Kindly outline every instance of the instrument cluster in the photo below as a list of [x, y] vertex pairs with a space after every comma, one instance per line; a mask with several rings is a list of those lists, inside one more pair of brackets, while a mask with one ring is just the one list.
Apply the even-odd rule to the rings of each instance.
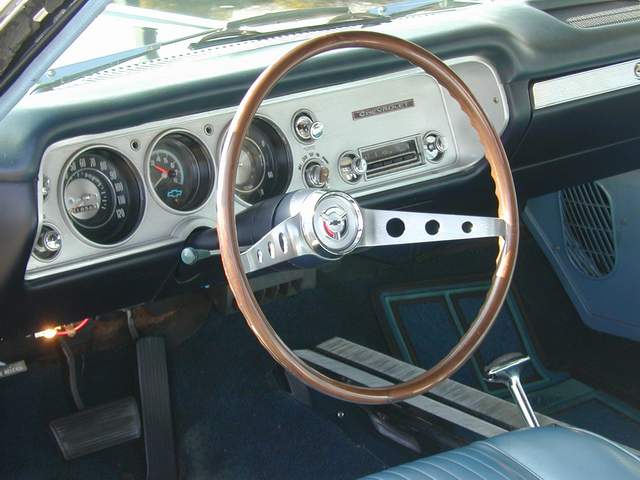
[[[286, 192], [307, 188], [324, 188], [346, 192], [357, 198], [460, 172], [483, 158], [482, 148], [462, 110], [434, 80], [415, 68], [409, 70], [271, 99], [264, 102], [249, 129], [241, 150], [236, 177], [236, 213], [253, 204]], [[227, 128], [236, 110], [232, 107], [95, 135], [82, 136], [55, 143], [45, 151], [40, 170], [39, 229], [25, 278], [39, 278], [182, 242], [196, 229], [216, 227], [216, 171]], [[502, 132], [508, 120], [506, 101], [498, 76], [489, 64], [473, 57], [448, 62], [473, 90], [497, 130]]]

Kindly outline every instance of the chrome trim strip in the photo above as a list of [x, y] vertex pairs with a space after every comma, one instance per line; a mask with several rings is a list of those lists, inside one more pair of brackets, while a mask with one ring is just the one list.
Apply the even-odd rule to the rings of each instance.
[[551, 79], [535, 83], [532, 88], [533, 105], [534, 111], [556, 105], [636, 86], [640, 86], [640, 76], [636, 73], [639, 68], [640, 59], [629, 61]]
[[[490, 438], [505, 433], [505, 429], [458, 409], [422, 395], [407, 399], [402, 402], [446, 421], [465, 428], [484, 438]], [[318, 367], [329, 370], [334, 373], [349, 379], [367, 387], [389, 387], [392, 383], [379, 377], [319, 353], [309, 350], [296, 350], [295, 352], [301, 359]]]

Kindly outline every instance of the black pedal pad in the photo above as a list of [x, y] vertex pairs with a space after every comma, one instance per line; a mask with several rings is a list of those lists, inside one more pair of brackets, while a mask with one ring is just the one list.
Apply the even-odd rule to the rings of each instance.
[[178, 479], [175, 455], [167, 362], [165, 343], [164, 339], [159, 337], [144, 337], [136, 342], [140, 393], [147, 469], [147, 479], [156, 480], [173, 480]]
[[70, 460], [139, 438], [141, 434], [141, 422], [136, 402], [131, 396], [110, 403], [86, 409], [74, 414], [50, 421], [50, 429], [64, 458]]

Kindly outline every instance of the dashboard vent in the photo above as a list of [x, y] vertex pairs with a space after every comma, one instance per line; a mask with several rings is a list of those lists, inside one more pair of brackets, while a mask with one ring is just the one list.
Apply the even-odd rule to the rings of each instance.
[[619, 24], [631, 23], [640, 21], [640, 5], [630, 6], [592, 13], [566, 18], [566, 22], [573, 26], [581, 28], [591, 28]]
[[612, 209], [609, 196], [602, 186], [597, 183], [593, 182], [565, 189], [560, 192], [560, 199], [566, 251], [575, 267], [590, 278], [601, 278], [609, 274], [615, 266], [616, 258], [616, 250]]

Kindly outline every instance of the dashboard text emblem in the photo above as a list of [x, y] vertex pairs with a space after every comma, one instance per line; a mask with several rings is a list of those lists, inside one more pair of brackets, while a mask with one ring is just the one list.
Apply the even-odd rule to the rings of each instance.
[[373, 116], [392, 112], [409, 108], [414, 107], [415, 105], [414, 99], [407, 99], [403, 100], [381, 105], [372, 107], [351, 112], [353, 120], [357, 120], [367, 118]]

